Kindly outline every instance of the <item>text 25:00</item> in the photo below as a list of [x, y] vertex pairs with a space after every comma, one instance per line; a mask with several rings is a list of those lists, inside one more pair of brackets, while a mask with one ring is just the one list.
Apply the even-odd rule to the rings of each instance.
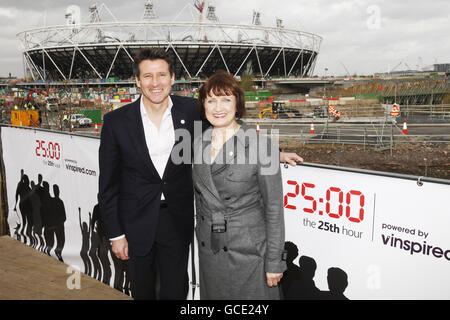
[[[346, 202], [345, 215], [350, 222], [359, 223], [364, 220], [364, 212], [365, 198], [361, 191], [352, 190], [346, 193]], [[331, 187], [326, 190], [326, 199], [325, 210], [329, 217], [338, 219], [343, 216], [344, 210], [343, 202], [344, 198], [344, 192], [339, 188], [335, 187]], [[301, 194], [306, 201], [311, 201], [312, 208], [303, 208], [303, 212], [314, 214], [317, 209], [317, 202], [314, 197], [306, 194], [306, 188], [315, 188], [314, 184], [304, 182], [301, 187]], [[300, 192], [300, 186], [296, 181], [288, 180], [287, 184], [295, 187], [295, 193], [288, 192], [284, 197], [284, 207], [287, 209], [296, 210], [297, 207], [288, 203], [289, 198], [294, 198], [298, 196]], [[351, 200], [352, 196], [359, 197], [359, 212], [358, 217], [351, 217]], [[337, 193], [339, 201], [338, 211], [337, 213], [331, 212], [331, 206], [330, 202], [332, 193]], [[323, 197], [318, 200], [321, 204], [323, 201]], [[319, 215], [323, 215], [323, 211], [319, 211]]]
[[[49, 142], [46, 148], [45, 146], [46, 142], [43, 140], [36, 140], [37, 146], [35, 150], [36, 155], [41, 157], [53, 159], [58, 160], [60, 159], [60, 147], [59, 143]], [[43, 154], [40, 153], [40, 151], [43, 151]]]

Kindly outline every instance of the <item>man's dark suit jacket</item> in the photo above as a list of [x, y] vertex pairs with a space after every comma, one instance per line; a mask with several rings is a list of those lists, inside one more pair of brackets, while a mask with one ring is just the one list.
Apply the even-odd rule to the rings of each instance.
[[[145, 138], [140, 109], [140, 99], [134, 102], [109, 113], [104, 116], [99, 155], [100, 176], [99, 181], [99, 199], [100, 213], [105, 226], [108, 237], [113, 238], [125, 234], [128, 243], [130, 256], [144, 256], [150, 252], [155, 238], [160, 207], [161, 192], [164, 192], [165, 198], [168, 203], [168, 209], [173, 216], [177, 233], [182, 241], [188, 245], [193, 235], [194, 221], [192, 170], [191, 163], [174, 164], [170, 157], [161, 179], [150, 157]], [[194, 121], [200, 119], [196, 99], [172, 95], [173, 106], [171, 111], [174, 129], [184, 128], [190, 132], [191, 141], [187, 144], [191, 147], [194, 134]], [[180, 138], [175, 144], [182, 142]]]

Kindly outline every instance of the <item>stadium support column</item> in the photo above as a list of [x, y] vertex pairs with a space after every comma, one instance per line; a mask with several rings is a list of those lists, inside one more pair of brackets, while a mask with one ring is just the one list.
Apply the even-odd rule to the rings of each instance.
[[117, 57], [122, 45], [121, 44], [116, 52], [110, 67], [106, 76], [106, 79], [109, 78], [110, 73], [113, 67]]
[[43, 53], [44, 51], [45, 53], [48, 57], [50, 61], [51, 61], [58, 71], [62, 76], [65, 79], [63, 80], [67, 80], [67, 79], [60, 69], [48, 53], [45, 49], [43, 49]]
[[298, 60], [302, 54], [304, 50], [303, 48], [302, 48], [299, 54], [295, 60], [287, 76], [291, 76], [290, 75], [292, 72]]
[[302, 73], [302, 77], [308, 76], [308, 75], [310, 71], [311, 62], [313, 58], [314, 54], [314, 53], [312, 50], [310, 53], [310, 57], [307, 64], [306, 63], [305, 69]]
[[281, 48], [277, 55], [273, 61], [271, 65], [265, 75], [264, 77], [265, 79], [271, 70], [276, 61], [283, 50], [285, 48]]
[[98, 76], [101, 80], [102, 77], [101, 76], [94, 67], [89, 60], [83, 53], [77, 45], [76, 48], [84, 58], [93, 70]]
[[259, 56], [256, 45], [254, 47], [257, 59], [258, 64], [259, 66], [261, 77], [262, 77], [264, 73], [263, 72]]
[[27, 66], [24, 66], [25, 70], [24, 77], [26, 78], [27, 76], [28, 71], [35, 82], [36, 80], [36, 78], [34, 74], [34, 70], [32, 66], [31, 66], [29, 61], [28, 60], [26, 53], [23, 54], [23, 58], [24, 64]]
[[230, 71], [228, 65], [225, 60], [223, 55], [220, 49], [220, 47], [218, 47], [218, 50], [222, 59], [223, 62], [226, 68], [228, 73], [230, 73]]
[[43, 80], [45, 83], [46, 79], [46, 71], [45, 60], [44, 49], [42, 49], [42, 54], [43, 70], [43, 76], [44, 76]]
[[25, 52], [26, 56], [27, 55], [29, 63], [30, 61], [31, 63], [34, 68], [34, 69], [42, 80], [44, 81], [44, 78], [37, 67], [34, 63], [30, 56], [29, 56], [28, 52]]
[[76, 47], [74, 47], [72, 59], [70, 71], [69, 76], [69, 80], [71, 79], [72, 75], [72, 74], [74, 63], [76, 52]]
[[237, 76], [242, 67], [245, 63], [250, 55], [254, 49], [254, 46], [249, 52], [246, 57], [243, 61], [239, 68], [238, 69], [235, 74], [235, 76]]
[[210, 52], [201, 66], [195, 75], [196, 78], [198, 75], [202, 70], [204, 66], [209, 59], [212, 53], [213, 53], [217, 46], [217, 43], [216, 43]]
[[169, 47], [171, 47], [178, 59], [182, 65], [184, 69], [188, 75], [191, 80], [192, 78], [192, 77], [189, 72], [185, 65], [184, 64], [182, 60], [175, 49], [171, 43], [169, 43]]
[[317, 53], [313, 53], [314, 59], [313, 58], [313, 63], [312, 63], [308, 72], [308, 76], [311, 77], [313, 76], [313, 74], [317, 60], [318, 55]]

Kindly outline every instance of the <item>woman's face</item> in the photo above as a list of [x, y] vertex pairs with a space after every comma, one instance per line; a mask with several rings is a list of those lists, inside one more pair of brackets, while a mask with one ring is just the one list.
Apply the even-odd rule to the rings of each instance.
[[225, 95], [217, 96], [211, 91], [204, 101], [205, 114], [208, 121], [216, 128], [233, 128], [236, 122], [235, 116], [236, 114], [236, 97], [233, 95]]

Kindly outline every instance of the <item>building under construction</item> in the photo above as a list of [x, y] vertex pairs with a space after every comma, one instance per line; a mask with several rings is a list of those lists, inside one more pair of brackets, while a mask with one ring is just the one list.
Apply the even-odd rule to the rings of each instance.
[[[264, 79], [274, 76], [286, 76], [307, 77], [313, 74], [322, 40], [321, 36], [301, 31], [284, 28], [282, 19], [276, 19], [276, 26], [271, 27], [263, 26], [260, 12], [253, 12], [252, 24], [246, 25], [228, 24], [221, 21], [215, 7], [198, 0], [185, 6], [174, 21], [167, 21], [159, 17], [157, 10], [150, 1], [143, 3], [143, 14], [134, 22], [119, 22], [104, 3], [100, 6], [92, 5], [89, 9], [90, 14], [87, 21], [77, 21], [76, 7], [72, 6], [66, 13], [66, 25], [32, 29], [21, 32], [17, 35], [22, 47], [24, 67], [29, 75], [36, 81], [50, 82], [54, 81], [75, 82], [82, 79], [103, 82], [129, 79], [133, 77], [132, 68], [133, 58], [141, 48], [158, 47], [166, 49], [174, 60], [177, 79], [184, 79], [189, 82], [204, 78], [221, 69], [238, 76], [245, 72], [251, 73], [258, 78]], [[189, 21], [185, 16], [191, 17]]]

